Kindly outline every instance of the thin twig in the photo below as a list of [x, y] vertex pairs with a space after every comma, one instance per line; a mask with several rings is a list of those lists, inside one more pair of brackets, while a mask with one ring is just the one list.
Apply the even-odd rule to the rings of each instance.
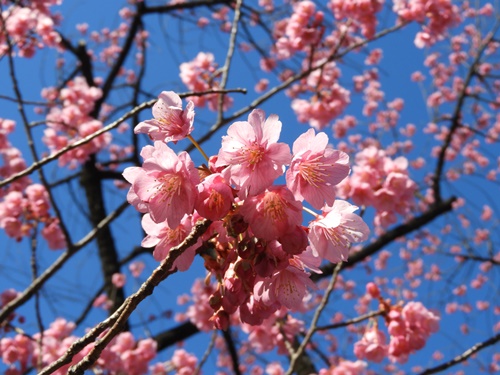
[[359, 323], [363, 321], [374, 317], [386, 313], [386, 310], [377, 310], [345, 321], [328, 325], [316, 327], [315, 331], [321, 331], [334, 329], [343, 327]]
[[218, 332], [217, 330], [213, 330], [209, 344], [197, 366], [195, 370], [194, 375], [199, 375], [201, 369], [207, 360], [212, 351], [214, 347]]
[[[234, 11], [234, 16], [229, 42], [229, 44], [224, 65], [222, 71], [222, 75], [220, 84], [220, 88], [224, 89], [226, 87], [228, 79], [230, 66], [231, 66], [231, 61], [234, 54], [236, 37], [238, 32], [238, 26], [241, 14], [241, 8], [242, 0], [237, 0]], [[218, 109], [217, 122], [221, 121], [223, 117], [224, 94], [220, 94], [218, 98]]]
[[129, 206], [128, 202], [124, 202], [123, 204], [105, 218], [101, 222], [97, 227], [92, 229], [87, 235], [66, 251], [48, 268], [22, 292], [13, 300], [4, 306], [0, 312], [0, 322], [2, 322], [18, 307], [28, 301], [31, 296], [43, 286], [47, 280], [65, 264], [70, 258], [91, 241], [93, 240], [100, 230], [111, 223], [115, 219]]
[[447, 369], [453, 366], [466, 360], [474, 354], [479, 351], [500, 341], [500, 333], [487, 340], [476, 344], [461, 354], [450, 360], [442, 364], [432, 368], [430, 368], [420, 373], [419, 375], [428, 375], [436, 373]]
[[342, 263], [338, 263], [335, 267], [333, 272], [328, 286], [323, 297], [321, 302], [315, 312], [308, 330], [298, 349], [291, 355], [289, 367], [285, 375], [291, 375], [294, 371], [295, 365], [307, 346], [316, 330], [318, 321], [320, 316], [327, 304], [330, 296], [333, 291], [339, 273], [342, 265]]
[[75, 355], [87, 345], [93, 342], [104, 329], [109, 328], [105, 335], [95, 342], [93, 348], [85, 358], [69, 369], [68, 374], [75, 375], [83, 375], [86, 370], [93, 365], [109, 342], [119, 333], [122, 326], [141, 301], [153, 293], [156, 286], [167, 277], [178, 270], [174, 266], [174, 262], [186, 249], [195, 244], [198, 239], [208, 228], [211, 223], [209, 220], [202, 220], [197, 223], [191, 232], [182, 243], [172, 248], [167, 257], [153, 272], [149, 278], [143, 283], [138, 291], [127, 298], [123, 304], [108, 318], [99, 324], [90, 332], [72, 345], [62, 357], [41, 371], [38, 375], [47, 375], [52, 373], [63, 366], [70, 363]]
[[[37, 345], [39, 352], [39, 354], [36, 359], [36, 368], [41, 368], [43, 363], [42, 357], [43, 353], [43, 347], [44, 329], [42, 317], [40, 309], [40, 294], [38, 289], [35, 294], [35, 313], [38, 331], [39, 331], [39, 336], [37, 340]], [[36, 227], [33, 233], [31, 239], [31, 261], [32, 281], [36, 280], [38, 276], [38, 266], [36, 256], [37, 242], [37, 238], [38, 232]]]

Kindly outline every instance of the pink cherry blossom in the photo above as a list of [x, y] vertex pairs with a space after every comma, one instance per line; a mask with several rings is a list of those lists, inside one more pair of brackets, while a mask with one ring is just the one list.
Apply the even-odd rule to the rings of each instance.
[[64, 249], [67, 246], [66, 241], [59, 224], [59, 220], [56, 218], [51, 219], [53, 220], [48, 221], [44, 227], [41, 232], [42, 236], [47, 240], [49, 248], [52, 250]]
[[361, 29], [364, 36], [368, 38], [373, 38], [376, 29], [377, 19], [376, 17], [378, 12], [383, 8], [383, 0], [330, 0], [328, 3], [328, 7], [332, 10], [337, 20], [340, 20], [347, 17], [351, 22], [358, 24]]
[[338, 364], [333, 366], [329, 369], [322, 369], [319, 371], [319, 375], [361, 375], [366, 374], [367, 362], [358, 360], [354, 362], [346, 360], [341, 360]]
[[264, 192], [256, 196], [248, 197], [244, 202], [240, 210], [246, 222], [248, 222], [254, 234], [258, 237], [265, 240], [274, 240], [283, 236], [297, 226], [301, 224], [302, 220], [302, 204], [295, 200], [291, 192], [282, 184], [277, 186], [273, 186]]
[[[155, 223], [149, 214], [145, 214], [142, 219], [141, 223], [143, 228], [147, 235], [140, 244], [145, 248], [154, 247], [153, 256], [157, 261], [161, 261], [166, 258], [171, 248], [178, 245], [184, 241], [191, 231], [192, 227], [191, 219], [188, 215], [184, 216], [179, 225], [172, 229], [165, 223]], [[201, 245], [201, 238], [196, 243], [185, 250], [174, 262], [173, 267], [181, 271], [187, 270], [193, 261], [196, 249]]]
[[114, 273], [112, 276], [112, 281], [113, 285], [117, 287], [117, 288], [121, 288], [125, 285], [126, 281], [126, 277], [124, 274], [120, 273]]
[[213, 174], [208, 176], [197, 186], [198, 194], [197, 200], [195, 206], [196, 211], [202, 216], [206, 218], [214, 221], [222, 219], [229, 211], [232, 205], [234, 199], [231, 187], [228, 185], [220, 174]]
[[[185, 62], [180, 65], [180, 77], [183, 83], [192, 91], [206, 91], [212, 89], [218, 89], [220, 85], [219, 81], [220, 75], [217, 74], [218, 66], [212, 53], [199, 52], [197, 56], [190, 62]], [[220, 96], [220, 94], [207, 94], [209, 95], [195, 96], [190, 97], [196, 107], [204, 107], [206, 104], [210, 110], [217, 110]], [[223, 95], [223, 109], [226, 110], [232, 105], [233, 99], [228, 95]], [[221, 11], [227, 11], [229, 8], [221, 7]]]
[[283, 250], [287, 253], [293, 255], [297, 255], [303, 253], [306, 249], [308, 245], [308, 240], [306, 232], [302, 226], [297, 226], [294, 228], [290, 229], [283, 235], [278, 238], [278, 240], [282, 246]]
[[370, 230], [359, 215], [352, 214], [359, 208], [345, 201], [340, 200], [336, 200], [332, 206], [325, 206], [321, 215], [315, 220], [310, 223], [309, 241], [314, 254], [328, 260], [333, 263], [337, 263], [341, 261], [347, 261], [350, 244], [365, 241], [368, 237]]
[[189, 135], [193, 131], [194, 111], [194, 104], [189, 100], [185, 110], [182, 109], [182, 100], [177, 94], [171, 91], [163, 91], [159, 96], [158, 100], [153, 107], [153, 113], [154, 119], [141, 122], [134, 129], [135, 133], [147, 133], [151, 139], [156, 141], [173, 142], [175, 143]]
[[35, 216], [39, 218], [43, 217], [48, 215], [50, 204], [48, 194], [44, 186], [40, 184], [33, 184], [28, 186], [27, 186], [25, 191], [29, 204], [30, 209]]
[[427, 336], [437, 331], [439, 327], [439, 317], [435, 314], [430, 311], [420, 302], [415, 302], [411, 301], [406, 304], [401, 313], [403, 318], [404, 318], [409, 329], [413, 331], [417, 331]]
[[255, 195], [262, 192], [272, 184], [275, 179], [284, 173], [284, 166], [289, 164], [291, 159], [289, 146], [284, 143], [277, 143], [281, 130], [282, 124], [278, 119], [278, 115], [272, 115], [265, 119], [265, 113], [261, 110], [256, 109], [249, 114], [248, 121], [242, 121], [232, 124], [228, 129], [228, 136], [223, 136], [222, 144], [215, 167], [227, 166], [224, 172], [225, 177], [237, 186], [240, 190], [240, 197], [244, 198], [249, 195]]
[[145, 266], [144, 262], [140, 261], [135, 261], [129, 265], [129, 269], [133, 277], [136, 278], [140, 276], [145, 267]]
[[282, 305], [289, 309], [296, 310], [302, 306], [302, 301], [306, 294], [308, 288], [315, 289], [318, 287], [310, 280], [309, 274], [292, 266], [290, 266], [285, 269], [277, 273], [270, 278], [260, 281], [255, 284], [254, 295], [256, 299], [261, 301], [268, 305], [278, 302]]
[[240, 314], [240, 318], [242, 322], [252, 325], [260, 325], [263, 321], [271, 316], [275, 311], [279, 309], [280, 304], [276, 301], [274, 304], [270, 305], [258, 301], [251, 295], [249, 299], [245, 304], [241, 305], [239, 310]]
[[[130, 201], [138, 205], [141, 203], [146, 204], [153, 220], [158, 223], [165, 221], [170, 228], [176, 228], [185, 214], [192, 214], [197, 194], [196, 185], [199, 181], [198, 173], [190, 157], [186, 152], [182, 152], [178, 155], [164, 143], [156, 141], [153, 146], [146, 146], [142, 154], [146, 158], [142, 167], [130, 167], [125, 169], [123, 173], [126, 180], [132, 184], [131, 189], [139, 199]], [[130, 193], [128, 198], [134, 196]]]
[[[281, 245], [278, 241], [269, 241], [266, 245], [266, 241], [258, 241], [254, 249], [256, 257], [255, 258], [255, 263], [253, 269], [256, 275], [262, 277], [271, 277], [275, 272], [280, 271], [288, 267], [290, 263], [290, 255], [284, 251]], [[255, 240], [253, 239], [249, 239], [251, 245]]]
[[385, 345], [386, 341], [384, 333], [374, 326], [366, 330], [361, 340], [355, 343], [354, 348], [354, 353], [358, 359], [364, 359], [368, 359], [367, 360], [379, 363], [387, 357], [387, 345]]
[[321, 209], [325, 204], [332, 205], [335, 199], [335, 186], [347, 176], [350, 170], [348, 165], [349, 159], [348, 155], [341, 151], [338, 151], [328, 146], [328, 137], [325, 133], [321, 132], [316, 135], [314, 129], [309, 129], [308, 131], [297, 138], [293, 145], [293, 156], [291, 164], [286, 174], [287, 186], [293, 193], [296, 199], [301, 201], [305, 200], [311, 204], [315, 209]]
[[177, 349], [173, 354], [171, 361], [171, 363], [177, 373], [175, 374], [186, 375], [196, 374], [197, 363], [198, 361], [196, 356], [187, 352], [183, 349]]

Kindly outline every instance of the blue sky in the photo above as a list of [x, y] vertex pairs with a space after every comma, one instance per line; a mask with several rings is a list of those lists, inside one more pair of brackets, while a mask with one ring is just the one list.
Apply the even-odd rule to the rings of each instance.
[[[153, 73], [144, 81], [153, 94], [165, 90], [186, 91], [179, 79], [179, 63], [190, 60], [200, 51], [213, 52], [221, 66], [224, 59], [227, 34], [211, 39], [208, 34], [198, 32], [193, 25], [181, 30], [176, 21], [164, 22], [156, 16], [149, 16], [147, 26], [150, 31], [151, 57], [148, 61], [148, 70]], [[416, 70], [423, 70], [422, 61], [426, 51], [416, 49], [413, 44], [413, 35], [418, 30], [415, 24], [403, 31], [374, 42], [372, 46], [384, 49], [380, 75], [387, 102], [402, 96], [406, 103], [399, 124], [413, 123], [421, 130], [429, 120], [428, 112], [419, 85], [410, 81], [410, 74]], [[62, 315], [72, 320], [77, 317], [86, 301], [101, 285], [100, 271], [96, 261], [96, 247], [92, 244], [79, 254], [45, 286], [42, 292], [47, 299], [42, 308], [46, 326], [54, 318]], [[204, 276], [202, 260], [197, 258], [192, 269], [187, 272], [175, 275], [160, 287], [152, 297], [144, 302], [133, 315], [131, 322], [139, 338], [177, 324], [170, 318], [161, 318], [149, 323], [150, 315], [159, 317], [166, 311], [177, 311], [176, 300], [179, 293], [188, 293], [194, 278]], [[484, 326], [474, 327], [465, 345], [457, 334], [457, 327], [463, 321], [460, 314], [442, 317], [442, 332], [432, 337], [426, 348], [411, 358], [410, 364], [431, 365], [430, 354], [439, 348], [448, 359], [450, 354], [459, 354], [472, 343], [490, 336], [489, 328], [495, 322], [484, 320]], [[118, 24], [119, 18], [114, 7], [121, 2], [88, 1], [84, 2], [67, 2], [60, 8], [64, 18], [61, 30], [75, 42], [80, 38], [73, 26], [83, 22], [88, 22], [91, 30], [98, 30], [102, 27]], [[26, 266], [30, 256], [27, 241], [19, 243], [0, 234], [0, 240], [4, 245], [4, 251], [0, 252], [0, 290], [10, 287], [22, 290], [30, 281], [30, 271]], [[52, 51], [39, 51], [33, 60], [16, 60], [21, 88], [26, 99], [38, 100], [41, 87], [52, 84], [59, 73], [54, 71], [52, 61], [56, 54]], [[234, 110], [251, 102], [257, 96], [253, 90], [256, 74], [248, 73], [248, 66], [257, 71], [255, 55], [243, 55], [237, 51], [231, 70], [228, 87], [246, 87], [249, 91], [247, 95], [235, 94]], [[141, 241], [142, 236], [137, 213], [130, 207], [112, 227], [120, 254], [124, 256]], [[290, 144], [300, 134], [308, 129], [306, 125], [298, 123], [286, 97], [282, 93], [261, 106], [266, 112], [278, 114], [284, 126], [281, 140]], [[75, 240], [80, 238], [90, 229], [76, 202], [82, 202], [82, 191], [75, 182], [70, 190], [61, 188], [57, 191], [68, 196], [62, 201], [61, 208], [68, 221]], [[341, 84], [351, 88], [351, 74], [358, 74], [364, 57], [363, 53], [355, 54], [343, 60]], [[437, 306], [455, 298], [452, 294], [443, 294], [443, 285], [424, 283], [419, 292], [422, 297], [435, 302]], [[215, 119], [215, 114], [197, 108], [195, 138], [208, 129]], [[394, 253], [385, 274], [388, 278], [403, 273], [397, 254], [404, 244], [396, 243], [387, 248]], [[186, 343], [186, 349], [201, 356], [210, 338], [206, 335], [198, 335]], [[326, 310], [331, 316], [337, 311], [343, 311], [347, 317], [356, 315], [350, 302], [345, 302], [337, 294], [335, 303]], [[435, 142], [427, 135], [420, 133], [415, 139], [418, 145], [409, 157], [421, 156]], [[46, 267], [60, 254], [48, 250], [41, 240], [38, 253], [40, 269]], [[11, 95], [5, 58], [0, 63], [0, 94]], [[18, 310], [29, 318], [23, 328], [28, 332], [36, 332], [36, 327], [30, 318], [34, 306], [30, 302]], [[209, 155], [217, 153], [220, 146], [219, 140], [226, 130], [221, 130], [203, 147]], [[356, 281], [360, 290], [370, 277], [363, 269], [343, 274]], [[92, 312], [77, 332], [82, 335], [84, 329], [106, 316], [106, 312], [97, 310]], [[20, 130], [21, 124], [14, 105], [3, 102], [0, 117], [17, 119]], [[53, 162], [44, 169], [50, 181], [67, 173]], [[109, 185], [108, 204], [111, 210], [123, 201], [126, 192], [115, 194]], [[353, 95], [351, 104], [346, 113], [357, 116], [361, 111], [361, 99]], [[25, 152], [25, 136], [18, 130], [9, 140]], [[145, 275], [157, 264], [147, 256], [141, 256], [148, 265]], [[492, 199], [486, 195], [477, 199], [474, 204], [478, 207]], [[212, 355], [207, 364], [206, 373], [211, 373], [216, 359]], [[136, 290], [139, 284], [129, 281], [125, 290], [130, 293]], [[470, 185], [460, 185], [460, 193], [472, 191]], [[450, 279], [448, 292], [461, 281]], [[196, 163], [203, 162], [196, 150], [192, 155]], [[346, 345], [345, 352], [352, 359], [352, 345]], [[464, 275], [476, 266], [472, 266], [456, 272]], [[182, 140], [175, 149], [182, 150], [188, 143]], [[414, 178], [420, 181], [422, 172], [412, 171]], [[456, 265], [451, 261], [443, 267], [452, 269]], [[145, 110], [141, 118], [148, 119], [151, 113]], [[121, 96], [116, 95], [112, 97], [117, 105]], [[440, 227], [445, 219], [441, 219], [433, 225]], [[366, 219], [370, 220], [373, 213], [368, 209]], [[38, 151], [42, 152], [44, 145], [37, 143]], [[445, 190], [445, 197], [456, 192]], [[486, 299], [498, 297], [486, 295], [480, 299]], [[472, 366], [477, 366], [479, 361], [472, 361]], [[278, 82], [268, 75], [272, 83]], [[75, 287], [79, 290], [79, 294], [74, 293]], [[162, 354], [164, 360], [169, 354]], [[433, 166], [433, 160], [427, 160]]]

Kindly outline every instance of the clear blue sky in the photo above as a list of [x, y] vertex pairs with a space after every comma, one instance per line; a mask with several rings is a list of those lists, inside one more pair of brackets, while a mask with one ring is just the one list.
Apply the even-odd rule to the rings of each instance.
[[[179, 79], [179, 63], [193, 59], [198, 51], [213, 52], [219, 64], [223, 64], [227, 34], [212, 39], [192, 26], [179, 33], [178, 22], [165, 23], [156, 16], [150, 16], [146, 26], [150, 32], [151, 57], [148, 61], [149, 75], [145, 82], [154, 94], [164, 90], [186, 91]], [[414, 47], [412, 40], [417, 27], [412, 26], [403, 32], [388, 36], [372, 44], [385, 50], [380, 74], [387, 101], [401, 96], [406, 102], [400, 124], [413, 123], [420, 129], [430, 120], [418, 85], [410, 81], [410, 73], [423, 67], [422, 63], [425, 52]], [[97, 262], [95, 245], [91, 245], [79, 254], [45, 286], [42, 292], [51, 303], [43, 303], [42, 308], [45, 325], [61, 314], [71, 320], [77, 317], [86, 301], [101, 285], [100, 269]], [[151, 298], [145, 301], [132, 316], [131, 323], [139, 338], [177, 324], [170, 318], [163, 318], [148, 323], [151, 314], [159, 317], [166, 311], [180, 311], [175, 300], [180, 293], [188, 293], [194, 277], [204, 277], [202, 261], [197, 259], [192, 269], [164, 282]], [[441, 332], [431, 337], [427, 347], [410, 359], [410, 364], [425, 366], [436, 364], [429, 357], [436, 350], [442, 351], [446, 357], [462, 352], [471, 343], [490, 336], [493, 322], [485, 321], [483, 326], [472, 329], [466, 345], [462, 343], [458, 328], [462, 321], [461, 314], [443, 315]], [[88, 22], [91, 31], [107, 26], [116, 26], [119, 21], [115, 6], [122, 2], [84, 1], [66, 1], [61, 9], [64, 19], [60, 30], [75, 43], [80, 38], [73, 26], [83, 22]], [[10, 287], [22, 290], [30, 280], [28, 241], [18, 243], [0, 233], [0, 241], [5, 249], [0, 254], [0, 290]], [[16, 60], [21, 88], [26, 99], [37, 101], [42, 87], [53, 83], [58, 74], [53, 67], [54, 51], [39, 51], [33, 60]], [[248, 64], [257, 70], [255, 55], [249, 55], [248, 60], [238, 52], [235, 56], [228, 87], [246, 87], [249, 91], [248, 95], [235, 94], [235, 109], [252, 101], [256, 96], [253, 90], [255, 78], [248, 70]], [[143, 238], [137, 214], [131, 207], [112, 228], [121, 257], [125, 255]], [[266, 112], [278, 114], [284, 126], [281, 140], [291, 144], [298, 135], [307, 130], [307, 125], [298, 124], [285, 95], [279, 95], [261, 106]], [[74, 196], [69, 195], [67, 189], [60, 189], [61, 194], [68, 194], [61, 208], [69, 222], [74, 241], [80, 239], [89, 228], [76, 202], [83, 203], [82, 190], [73, 183]], [[437, 307], [455, 298], [450, 292], [460, 281], [449, 280], [448, 296], [443, 290], [443, 285], [423, 284], [419, 291], [422, 297], [435, 302]], [[352, 54], [344, 60], [342, 84], [350, 89], [352, 73], [359, 74], [364, 54]], [[404, 244], [398, 243], [387, 248], [394, 253], [385, 275], [390, 278], [403, 274], [397, 253]], [[207, 130], [215, 118], [213, 113], [197, 109], [195, 137]], [[356, 315], [351, 302], [344, 301], [336, 294], [337, 302], [328, 308], [325, 318], [341, 310], [348, 317]], [[202, 356], [208, 341], [208, 335], [198, 335], [186, 342], [186, 350]], [[41, 270], [46, 268], [60, 253], [47, 250], [44, 242], [39, 242], [39, 261]], [[6, 59], [0, 62], [0, 94], [10, 95]], [[32, 316], [33, 306], [31, 302], [18, 310], [28, 318], [24, 328], [29, 333], [37, 331]], [[410, 157], [424, 154], [434, 142], [421, 133], [417, 138], [418, 145]], [[360, 290], [371, 277], [361, 270], [347, 272], [342, 276], [355, 280]], [[90, 314], [76, 334], [82, 334], [85, 328], [104, 318], [107, 314], [98, 310]], [[0, 117], [17, 119], [19, 130], [22, 125], [16, 112], [15, 106], [2, 104]], [[223, 130], [203, 147], [208, 154], [217, 154]], [[44, 169], [51, 182], [65, 173], [54, 162]], [[353, 96], [353, 102], [346, 113], [356, 115], [361, 112], [361, 98]], [[25, 152], [25, 136], [18, 132], [9, 140]], [[107, 195], [110, 209], [121, 203], [125, 196], [111, 193]], [[209, 374], [215, 367], [215, 357], [211, 356], [204, 370]], [[142, 257], [149, 264], [144, 276], [157, 264], [147, 256]], [[133, 292], [139, 285], [128, 281], [126, 291]], [[347, 345], [344, 350], [347, 358], [352, 358], [352, 345]], [[478, 208], [489, 199], [480, 196], [476, 202]], [[195, 150], [193, 157], [196, 163], [201, 163], [202, 159]], [[450, 257], [449, 263], [441, 266], [451, 268], [455, 264]], [[187, 145], [187, 140], [177, 144], [179, 150]], [[144, 110], [143, 119], [150, 118], [150, 112]], [[416, 180], [420, 180], [421, 172], [414, 171]], [[40, 153], [43, 149], [41, 142], [36, 145]], [[476, 368], [478, 362], [472, 360], [472, 368]], [[366, 217], [368, 222], [372, 214], [369, 210]], [[160, 358], [167, 359], [169, 354], [161, 354]], [[339, 343], [344, 344], [339, 330]], [[462, 186], [463, 191], [468, 191], [469, 186]], [[487, 299], [498, 296], [485, 296], [480, 299]], [[445, 197], [454, 192], [445, 191]], [[74, 295], [75, 287], [80, 294]], [[272, 84], [275, 80], [269, 75]]]

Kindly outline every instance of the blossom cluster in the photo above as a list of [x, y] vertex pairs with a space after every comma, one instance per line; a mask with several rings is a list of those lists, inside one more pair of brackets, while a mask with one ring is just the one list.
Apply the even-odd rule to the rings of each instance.
[[361, 29], [362, 35], [368, 38], [374, 38], [377, 22], [376, 18], [378, 13], [382, 8], [384, 1], [382, 0], [363, 0], [359, 1], [355, 0], [330, 0], [328, 6], [334, 14], [336, 19], [339, 20], [346, 18], [355, 21], [355, 26]]
[[[212, 53], [199, 52], [197, 56], [190, 62], [185, 62], [180, 65], [180, 77], [182, 81], [188, 89], [194, 92], [201, 92], [218, 89], [219, 85], [218, 78], [220, 78], [220, 71], [218, 70], [218, 66]], [[208, 94], [206, 95], [189, 97], [195, 106], [200, 107], [208, 106], [209, 109], [214, 111], [218, 109], [220, 94]], [[232, 106], [233, 99], [227, 95], [224, 95], [223, 102], [224, 111]]]
[[458, 6], [453, 4], [451, 0], [395, 0], [393, 7], [394, 12], [405, 21], [416, 21], [423, 24], [422, 31], [418, 32], [415, 38], [415, 45], [419, 48], [429, 47], [445, 37], [447, 30], [451, 27], [457, 24], [460, 20], [459, 10]]
[[274, 29], [274, 36], [276, 40], [276, 54], [279, 59], [289, 58], [296, 53], [300, 51], [306, 51], [319, 42], [322, 36], [324, 27], [323, 24], [324, 15], [322, 11], [316, 11], [316, 5], [311, 1], [302, 1], [294, 4], [293, 13], [289, 19], [284, 19], [276, 23]]
[[[173, 247], [181, 243], [198, 220], [205, 218], [211, 221], [211, 225], [202, 237], [175, 260], [173, 267], [181, 271], [189, 268], [197, 251], [203, 256], [206, 268], [218, 281], [208, 301], [214, 312], [212, 319], [217, 327], [226, 327], [232, 314], [238, 311], [241, 321], [255, 326], [282, 308], [299, 310], [308, 288], [316, 288], [309, 278], [309, 270], [317, 271], [322, 260], [333, 262], [347, 261], [350, 244], [368, 239], [369, 229], [361, 218], [353, 213], [357, 207], [335, 198], [335, 186], [348, 176], [348, 155], [329, 146], [327, 135], [310, 129], [295, 140], [291, 151], [287, 144], [278, 142], [282, 124], [275, 114], [266, 118], [262, 110], [253, 110], [246, 121], [235, 122], [228, 129], [218, 154], [208, 158], [208, 165], [196, 168], [188, 152], [175, 153], [164, 141], [178, 141], [183, 135], [194, 141], [190, 134], [193, 122], [192, 103], [182, 110], [180, 100], [173, 92], [163, 92], [153, 109], [154, 119], [140, 123], [134, 131], [148, 134], [155, 144], [143, 147], [141, 155], [144, 160], [142, 167], [127, 167], [122, 175], [131, 185], [128, 195], [128, 201], [143, 213], [142, 225], [147, 235], [142, 242], [143, 247], [154, 247], [153, 257], [161, 262]], [[302, 225], [304, 208], [314, 216], [307, 228]], [[275, 180], [285, 174], [286, 184], [274, 184]], [[308, 203], [317, 213], [305, 207], [303, 203]]]
[[[321, 130], [334, 118], [341, 114], [350, 101], [349, 91], [339, 84], [340, 71], [334, 62], [327, 62], [328, 54], [319, 48], [324, 31], [323, 19], [324, 15], [322, 11], [316, 9], [316, 5], [311, 1], [302, 1], [295, 4], [290, 18], [284, 19], [275, 23], [273, 34], [277, 41], [273, 49], [275, 57], [280, 60], [288, 59], [299, 53], [308, 53], [314, 50], [314, 55], [308, 57], [304, 64], [304, 70], [309, 67], [322, 65], [322, 69], [313, 71], [305, 78], [287, 90], [287, 95], [292, 98], [292, 108], [300, 122], [307, 122], [317, 130]], [[273, 58], [269, 58], [261, 62], [262, 70], [269, 71], [276, 64]], [[301, 95], [312, 95], [306, 99], [299, 97]], [[283, 80], [289, 77], [283, 76]]]
[[[374, 361], [376, 355], [394, 362], [402, 363], [410, 355], [423, 347], [422, 342], [426, 342], [431, 334], [437, 330], [438, 320], [437, 316], [424, 307], [420, 302], [409, 302], [404, 305], [400, 302], [392, 306], [389, 299], [381, 299], [379, 290], [374, 283], [369, 283], [366, 288], [370, 290], [362, 299], [368, 301], [378, 300], [391, 336], [391, 343], [387, 345], [386, 335], [378, 329], [372, 332], [372, 326], [362, 333], [365, 338], [359, 339], [359, 353], [366, 354], [365, 360]], [[283, 308], [262, 321], [261, 325], [252, 325], [240, 322], [237, 314], [231, 315], [231, 325], [235, 326], [239, 325], [248, 336], [241, 349], [241, 353], [264, 353], [275, 350], [279, 353], [286, 353], [285, 342], [304, 333], [304, 322], [289, 314], [287, 309]], [[208, 306], [210, 298], [215, 286], [208, 285], [198, 278], [194, 284], [190, 294], [181, 296], [177, 303], [182, 304], [190, 302], [186, 312], [176, 316], [176, 320], [183, 321], [187, 318], [201, 330], [206, 331], [211, 330], [210, 314]], [[351, 362], [338, 357], [331, 360], [332, 366], [327, 369], [322, 369], [317, 373], [324, 374], [346, 374], [372, 374], [366, 370], [367, 366], [366, 362], [362, 361]], [[339, 278], [337, 284], [339, 289], [345, 289], [344, 298], [353, 298], [347, 296], [353, 280], [343, 281]], [[304, 308], [301, 312], [316, 305], [318, 300], [313, 298], [303, 304]], [[333, 324], [342, 321], [342, 313], [338, 312], [332, 320]], [[358, 330], [353, 326], [349, 326], [348, 331], [352, 332]], [[330, 338], [335, 342], [333, 334]], [[276, 374], [283, 374], [277, 370]]]
[[380, 299], [382, 305], [387, 309], [385, 316], [385, 323], [391, 340], [387, 343], [385, 334], [379, 329], [376, 323], [366, 329], [362, 337], [354, 346], [354, 354], [360, 359], [364, 359], [375, 362], [380, 362], [387, 357], [391, 362], [404, 363], [408, 360], [409, 355], [421, 349], [425, 346], [427, 340], [431, 334], [437, 332], [440, 318], [434, 313], [430, 311], [420, 302], [411, 301], [402, 306], [391, 306], [385, 301], [380, 298], [380, 292], [375, 284], [367, 283], [367, 289], [372, 298]]
[[[10, 375], [19, 375], [25, 373], [32, 367], [41, 368], [58, 360], [78, 338], [72, 334], [75, 328], [74, 323], [58, 318], [42, 333], [35, 334], [32, 339], [25, 335], [18, 334], [13, 337], [5, 337], [0, 340], [0, 355], [4, 363], [10, 367], [4, 373]], [[156, 357], [156, 343], [153, 339], [135, 340], [130, 332], [124, 332], [117, 335], [105, 349], [93, 367], [96, 372], [114, 375], [122, 374], [139, 375], [148, 373], [148, 363]], [[53, 374], [60, 375], [66, 374], [70, 366], [79, 362], [89, 353], [94, 345], [89, 345], [74, 356], [71, 363], [60, 368]]]
[[[102, 129], [103, 123], [91, 116], [95, 102], [102, 97], [102, 90], [97, 87], [90, 87], [83, 77], [77, 77], [73, 80], [68, 82], [67, 86], [59, 91], [54, 88], [47, 88], [42, 91], [42, 95], [48, 102], [53, 103], [60, 101], [61, 105], [52, 106], [46, 118], [47, 123], [47, 127], [44, 131], [43, 141], [53, 153], [80, 139], [84, 138]], [[101, 150], [111, 142], [111, 133], [105, 133], [80, 146], [61, 155], [58, 160], [61, 166], [68, 165], [73, 168], [87, 160], [89, 156]]]
[[[322, 71], [316, 71], [309, 75], [306, 82], [299, 85], [295, 85], [286, 93], [293, 98], [291, 106], [300, 122], [306, 123], [318, 130], [323, 130], [333, 119], [341, 114], [350, 102], [350, 92], [339, 84], [340, 71], [334, 62], [328, 62], [323, 67]], [[298, 94], [313, 93], [312, 97], [309, 99], [298, 98]], [[320, 60], [316, 61], [320, 64], [325, 61]]]
[[[0, 309], [2, 309], [9, 303], [17, 298], [20, 293], [13, 289], [7, 289], [0, 293]], [[15, 319], [19, 320], [21, 323], [24, 319], [22, 316], [15, 312], [12, 312], [5, 320], [0, 329], [0, 332], [4, 331], [8, 332], [10, 328], [9, 323]]]
[[[48, 194], [44, 186], [40, 184], [33, 183], [29, 177], [23, 177], [0, 191], [0, 226], [8, 236], [19, 241], [23, 238], [31, 236], [35, 228], [40, 224], [44, 226], [41, 232], [42, 236], [48, 243], [50, 249], [60, 249], [65, 247], [66, 243], [59, 224], [59, 220], [50, 213], [51, 206]], [[20, 151], [11, 145], [7, 137], [15, 128], [15, 122], [5, 119], [0, 119], [0, 153], [4, 165], [0, 169], [0, 177], [6, 178], [26, 168], [26, 164]]]
[[[252, 352], [263, 353], [277, 349], [280, 354], [286, 354], [286, 344], [287, 340], [292, 340], [296, 335], [304, 332], [304, 322], [290, 315], [287, 308], [284, 307], [272, 313], [258, 325], [246, 322], [241, 322], [239, 315], [240, 310], [234, 309], [236, 311], [228, 317], [232, 326], [241, 326], [243, 332], [248, 335], [247, 349]], [[179, 313], [175, 316], [177, 321], [181, 321], [190, 320], [200, 331], [210, 332], [213, 328], [213, 310], [210, 306], [211, 300], [217, 293], [217, 286], [215, 282], [208, 285], [201, 279], [196, 279], [192, 286], [190, 295], [181, 295], [178, 300], [179, 305], [189, 304], [185, 313]], [[307, 301], [301, 305], [301, 311], [308, 307]]]
[[194, 355], [181, 348], [175, 350], [173, 354], [171, 359], [165, 363], [159, 363], [153, 364], [150, 368], [150, 374], [155, 375], [166, 375], [169, 373], [173, 373], [181, 375], [189, 375], [199, 373], [201, 374], [198, 367], [198, 358]]
[[373, 206], [376, 210], [376, 215], [374, 220], [376, 227], [386, 227], [396, 222], [397, 218], [396, 214], [405, 215], [415, 204], [415, 193], [418, 185], [408, 176], [408, 160], [402, 156], [392, 160], [384, 150], [377, 149], [374, 145], [364, 149], [356, 155], [355, 164], [352, 175], [343, 181], [338, 187], [339, 196], [352, 199], [355, 204], [362, 206]]
[[9, 49], [4, 29], [10, 39], [10, 43], [18, 47], [18, 56], [29, 58], [33, 56], [38, 48], [49, 46], [53, 47], [59, 45], [61, 39], [54, 27], [59, 22], [60, 16], [50, 13], [50, 6], [57, 4], [60, 0], [30, 1], [24, 6], [20, 5], [16, 2], [1, 11], [0, 24], [0, 55], [5, 55]]
[[50, 205], [47, 192], [44, 186], [40, 184], [30, 184], [23, 192], [17, 191], [12, 191], [6, 194], [0, 204], [0, 228], [3, 228], [8, 236], [14, 238], [19, 241], [24, 237], [30, 236], [33, 230], [39, 223], [43, 223], [44, 227], [41, 232], [42, 236], [47, 240], [49, 247], [54, 250], [64, 248], [66, 244], [65, 239], [60, 229], [58, 219], [51, 216], [49, 211]]

